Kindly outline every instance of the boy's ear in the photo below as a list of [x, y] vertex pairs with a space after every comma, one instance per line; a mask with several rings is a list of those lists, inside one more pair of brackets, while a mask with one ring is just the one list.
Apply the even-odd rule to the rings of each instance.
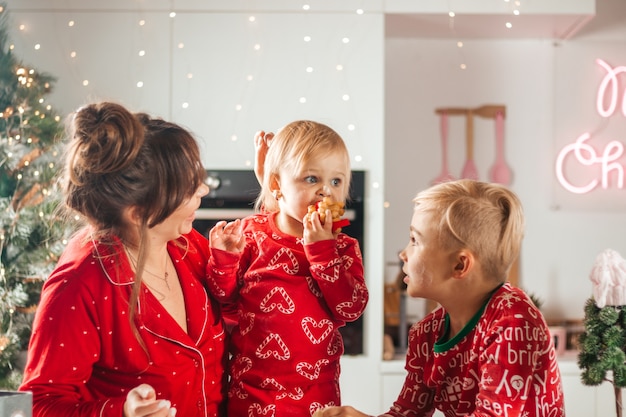
[[467, 276], [469, 272], [473, 269], [475, 261], [474, 256], [470, 251], [462, 250], [456, 254], [455, 258], [455, 262], [453, 276], [456, 278], [463, 278]]

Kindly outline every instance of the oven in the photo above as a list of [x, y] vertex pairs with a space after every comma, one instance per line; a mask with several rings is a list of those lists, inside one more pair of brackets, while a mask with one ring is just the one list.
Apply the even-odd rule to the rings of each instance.
[[[252, 170], [207, 170], [208, 177], [207, 182], [210, 188], [209, 194], [202, 198], [200, 207], [197, 211], [193, 225], [195, 229], [208, 237], [208, 231], [220, 220], [230, 221], [248, 216], [254, 213], [254, 202], [260, 190], [260, 186]], [[343, 232], [359, 240], [361, 251], [364, 252], [364, 241], [365, 175], [364, 171], [353, 171], [351, 184], [350, 197], [346, 204], [344, 218], [350, 219], [350, 225], [342, 228]], [[357, 321], [348, 323], [340, 329], [344, 342], [345, 354], [354, 355], [363, 353], [363, 315]]]

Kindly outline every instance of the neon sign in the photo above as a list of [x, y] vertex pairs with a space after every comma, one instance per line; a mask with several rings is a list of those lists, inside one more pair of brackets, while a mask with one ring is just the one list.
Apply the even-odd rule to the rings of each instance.
[[[618, 141], [611, 141], [599, 152], [587, 142], [592, 137], [588, 132], [577, 137], [576, 141], [563, 147], [558, 154], [555, 166], [557, 179], [563, 188], [575, 194], [587, 194], [599, 186], [606, 190], [611, 186], [609, 178], [616, 178], [616, 187], [622, 190], [624, 183], [624, 166], [617, 161], [624, 155], [624, 145]], [[622, 91], [620, 96], [618, 78], [619, 74], [626, 74], [626, 66], [620, 66], [613, 68], [600, 58], [595, 61], [607, 72], [598, 89], [596, 105], [596, 110], [601, 117], [606, 118], [613, 116], [617, 109], [621, 97], [621, 112], [626, 117], [626, 90]], [[582, 184], [574, 184], [565, 174], [565, 161], [572, 158], [579, 167], [595, 167], [595, 172], [599, 171], [599, 176]]]

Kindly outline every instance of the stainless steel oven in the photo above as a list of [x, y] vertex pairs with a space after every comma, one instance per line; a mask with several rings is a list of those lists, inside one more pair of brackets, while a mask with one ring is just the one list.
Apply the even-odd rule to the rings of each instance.
[[[252, 170], [207, 170], [210, 193], [202, 199], [201, 206], [197, 211], [194, 223], [194, 228], [206, 236], [211, 228], [220, 220], [230, 221], [250, 215], [254, 213], [254, 202], [260, 190], [260, 187]], [[346, 205], [345, 217], [350, 220], [350, 225], [342, 229], [345, 233], [359, 240], [361, 251], [364, 251], [364, 237], [365, 175], [364, 171], [352, 171], [352, 177], [350, 198]], [[363, 354], [363, 316], [356, 321], [349, 323], [341, 329], [344, 340], [345, 354]]]

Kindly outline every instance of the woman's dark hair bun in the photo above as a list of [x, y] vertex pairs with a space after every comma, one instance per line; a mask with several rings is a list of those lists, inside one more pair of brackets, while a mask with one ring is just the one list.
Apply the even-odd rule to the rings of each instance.
[[124, 169], [134, 161], [142, 146], [144, 138], [144, 129], [138, 117], [134, 115], [122, 106], [115, 103], [104, 102], [85, 106], [76, 112], [72, 121], [73, 129], [74, 151], [73, 160], [75, 173], [108, 174], [114, 173]]

